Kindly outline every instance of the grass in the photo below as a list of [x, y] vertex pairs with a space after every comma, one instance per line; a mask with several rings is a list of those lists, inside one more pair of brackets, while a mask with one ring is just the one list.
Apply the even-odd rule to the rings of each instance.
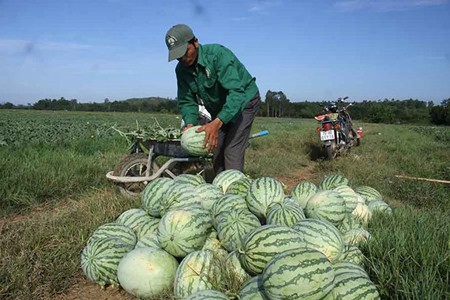
[[[352, 186], [368, 185], [378, 189], [394, 210], [393, 216], [376, 215], [368, 226], [373, 238], [362, 249], [368, 259], [366, 268], [384, 299], [450, 299], [450, 189], [449, 185], [395, 178], [396, 174], [450, 180], [449, 127], [420, 127], [400, 125], [360, 124], [365, 130], [361, 146], [353, 149], [351, 153], [332, 162], [325, 160], [315, 131], [315, 123], [310, 120], [257, 118], [252, 131], [267, 129], [271, 133], [266, 137], [253, 139], [246, 155], [246, 172], [254, 177], [271, 176], [278, 178], [288, 185], [288, 191], [298, 182], [305, 179], [318, 184], [324, 175], [339, 173], [350, 179]], [[21, 126], [31, 119], [34, 125], [44, 121], [58, 125], [57, 119], [73, 131], [66, 134], [75, 138], [63, 141], [49, 141], [29, 142], [18, 139], [16, 143], [0, 147], [0, 166], [2, 173], [0, 184], [0, 286], [0, 299], [47, 299], [68, 290], [77, 282], [84, 280], [79, 267], [80, 254], [90, 234], [100, 225], [113, 220], [126, 209], [140, 206], [140, 199], [131, 200], [120, 197], [111, 183], [107, 182], [104, 176], [127, 152], [127, 143], [118, 136], [101, 133], [91, 138], [66, 124], [107, 124], [103, 128], [119, 123], [134, 126], [136, 120], [151, 122], [155, 116], [146, 114], [68, 113], [0, 111], [1, 117]], [[179, 122], [174, 116], [160, 115], [157, 119], [172, 125]]]

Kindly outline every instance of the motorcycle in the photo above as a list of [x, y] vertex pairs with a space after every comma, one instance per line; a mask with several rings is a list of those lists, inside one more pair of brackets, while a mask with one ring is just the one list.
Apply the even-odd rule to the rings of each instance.
[[314, 118], [322, 124], [316, 128], [319, 133], [321, 140], [325, 149], [328, 160], [333, 160], [339, 155], [350, 152], [351, 147], [360, 145], [360, 140], [362, 136], [362, 130], [361, 126], [357, 131], [354, 130], [352, 120], [347, 110], [352, 104], [352, 103], [345, 105], [344, 104], [348, 97], [344, 97], [330, 103], [323, 105], [324, 114], [322, 114], [317, 116]]

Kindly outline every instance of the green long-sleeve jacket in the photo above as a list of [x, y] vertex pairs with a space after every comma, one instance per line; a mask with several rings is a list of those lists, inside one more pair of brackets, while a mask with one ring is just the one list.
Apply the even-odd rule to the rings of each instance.
[[178, 105], [181, 111], [182, 117], [186, 124], [197, 124], [198, 110], [198, 103], [197, 96], [203, 100], [206, 108], [210, 113], [213, 119], [217, 117], [225, 124], [234, 121], [245, 108], [249, 102], [256, 94], [258, 90], [255, 80], [232, 52], [224, 46], [216, 44], [199, 45], [198, 52], [198, 63], [194, 66], [185, 69], [179, 62], [176, 68], [176, 73], [178, 84]]

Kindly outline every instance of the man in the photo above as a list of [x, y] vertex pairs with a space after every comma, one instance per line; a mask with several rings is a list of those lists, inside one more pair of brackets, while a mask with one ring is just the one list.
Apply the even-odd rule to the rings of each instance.
[[213, 152], [213, 163], [216, 174], [227, 169], [235, 169], [243, 171], [245, 150], [247, 146], [252, 124], [261, 102], [259, 92], [254, 79], [244, 66], [230, 50], [220, 44], [209, 44], [201, 45], [189, 26], [182, 24], [178, 24], [169, 29], [165, 38], [166, 44], [169, 50], [169, 62], [175, 59], [178, 60], [176, 71], [178, 91], [178, 105], [187, 128], [198, 124], [199, 104], [204, 106], [211, 116], [211, 121], [199, 128], [198, 132], [204, 131], [206, 135], [203, 145], [209, 152]]

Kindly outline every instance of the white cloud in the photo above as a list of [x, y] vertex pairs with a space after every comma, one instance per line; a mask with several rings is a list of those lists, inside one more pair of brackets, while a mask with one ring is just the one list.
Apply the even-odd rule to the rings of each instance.
[[338, 10], [345, 11], [354, 11], [364, 9], [379, 11], [402, 11], [416, 8], [420, 7], [431, 6], [443, 5], [447, 4], [450, 0], [343, 0], [337, 1], [334, 5]]
[[282, 0], [258, 0], [253, 2], [249, 9], [249, 12], [262, 15], [268, 15], [272, 9], [282, 4]]

